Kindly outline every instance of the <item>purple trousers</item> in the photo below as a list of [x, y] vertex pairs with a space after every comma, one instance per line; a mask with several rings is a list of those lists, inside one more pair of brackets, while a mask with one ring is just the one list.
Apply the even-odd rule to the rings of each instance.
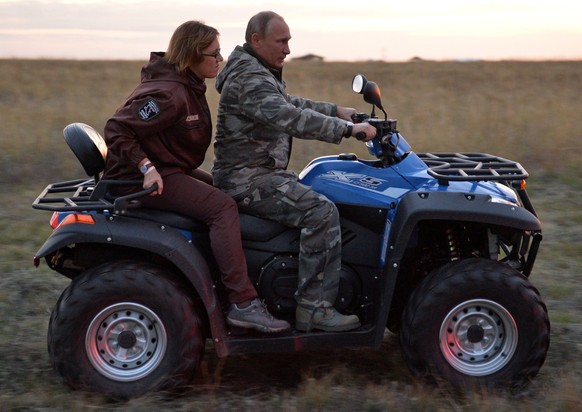
[[237, 304], [251, 300], [257, 297], [257, 293], [248, 276], [246, 260], [242, 248], [238, 209], [236, 204], [230, 196], [206, 182], [209, 175], [196, 171], [197, 178], [181, 173], [172, 174], [163, 178], [164, 187], [162, 195], [148, 197], [139, 199], [144, 207], [176, 212], [204, 222], [208, 226], [212, 251], [219, 268], [223, 284], [228, 291], [230, 303]]

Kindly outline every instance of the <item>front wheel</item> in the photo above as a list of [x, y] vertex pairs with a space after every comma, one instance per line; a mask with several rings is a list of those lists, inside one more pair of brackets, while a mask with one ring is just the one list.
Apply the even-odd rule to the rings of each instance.
[[503, 263], [482, 259], [470, 259], [459, 262], [454, 262], [436, 270], [424, 280], [411, 297], [403, 315], [401, 338], [402, 349], [412, 372], [418, 376], [434, 379], [443, 378], [457, 388], [500, 387], [521, 387], [537, 374], [545, 359], [549, 345], [549, 321], [546, 308], [537, 290], [518, 272]]
[[187, 384], [198, 367], [203, 347], [203, 339], [200, 321], [190, 296], [159, 267], [138, 262], [122, 261], [106, 264], [88, 271], [74, 280], [62, 294], [51, 316], [49, 325], [48, 344], [49, 355], [55, 369], [72, 388], [89, 390], [106, 394], [116, 398], [128, 399], [158, 389], [170, 389]]

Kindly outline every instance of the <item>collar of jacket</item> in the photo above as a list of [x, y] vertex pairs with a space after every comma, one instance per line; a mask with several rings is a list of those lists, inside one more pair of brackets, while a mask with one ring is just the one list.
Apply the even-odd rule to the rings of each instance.
[[162, 81], [175, 82], [181, 83], [190, 88], [198, 95], [204, 95], [207, 87], [205, 82], [197, 77], [189, 68], [183, 75], [179, 73], [175, 65], [171, 64], [164, 58], [165, 54], [164, 52], [152, 52], [150, 55], [150, 60], [142, 69], [142, 82]]
[[190, 84], [195, 91], [196, 93], [200, 95], [205, 93], [207, 87], [205, 81], [200, 79], [191, 69], [187, 69], [186, 72]]
[[282, 82], [282, 67], [281, 69], [277, 69], [270, 66], [257, 54], [250, 44], [246, 43], [243, 44], [243, 49], [249, 54], [255, 58], [276, 77], [276, 79]]

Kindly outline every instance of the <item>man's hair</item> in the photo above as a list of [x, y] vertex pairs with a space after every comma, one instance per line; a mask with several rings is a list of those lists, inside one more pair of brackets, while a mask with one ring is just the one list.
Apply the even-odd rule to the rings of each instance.
[[187, 68], [198, 64], [202, 62], [204, 58], [202, 54], [203, 50], [210, 46], [215, 39], [219, 36], [219, 32], [215, 28], [208, 26], [201, 22], [197, 21], [187, 21], [179, 26], [174, 32], [170, 40], [165, 56], [166, 60], [171, 64], [175, 65], [179, 73], [183, 74]]
[[251, 42], [252, 33], [256, 33], [260, 36], [264, 38], [267, 33], [269, 26], [270, 21], [277, 18], [283, 20], [285, 20], [281, 16], [274, 12], [270, 11], [262, 11], [252, 17], [251, 18], [248, 23], [245, 35], [245, 41], [250, 44]]

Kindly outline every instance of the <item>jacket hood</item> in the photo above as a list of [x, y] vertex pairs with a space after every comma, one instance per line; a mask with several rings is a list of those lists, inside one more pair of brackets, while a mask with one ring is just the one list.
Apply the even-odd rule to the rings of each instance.
[[141, 79], [143, 83], [154, 81], [164, 81], [180, 83], [194, 89], [197, 94], [203, 94], [206, 90], [206, 86], [204, 82], [196, 77], [189, 69], [187, 75], [183, 75], [179, 73], [174, 65], [169, 63], [164, 57], [165, 53], [161, 52], [151, 52], [149, 62], [144, 65], [141, 72]]
[[246, 42], [244, 46], [237, 46], [228, 58], [227, 63], [221, 72], [217, 76], [215, 85], [218, 92], [221, 93], [224, 85], [228, 78], [232, 76], [236, 76], [244, 72], [245, 75], [261, 75], [270, 74], [275, 77], [278, 81], [282, 81], [282, 70], [278, 70], [270, 68], [257, 56], [252, 51]]
[[248, 72], [249, 67], [258, 63], [256, 59], [250, 55], [240, 46], [236, 46], [235, 48], [228, 58], [227, 63], [217, 76], [215, 86], [220, 94], [225, 83], [230, 76], [242, 72]]

